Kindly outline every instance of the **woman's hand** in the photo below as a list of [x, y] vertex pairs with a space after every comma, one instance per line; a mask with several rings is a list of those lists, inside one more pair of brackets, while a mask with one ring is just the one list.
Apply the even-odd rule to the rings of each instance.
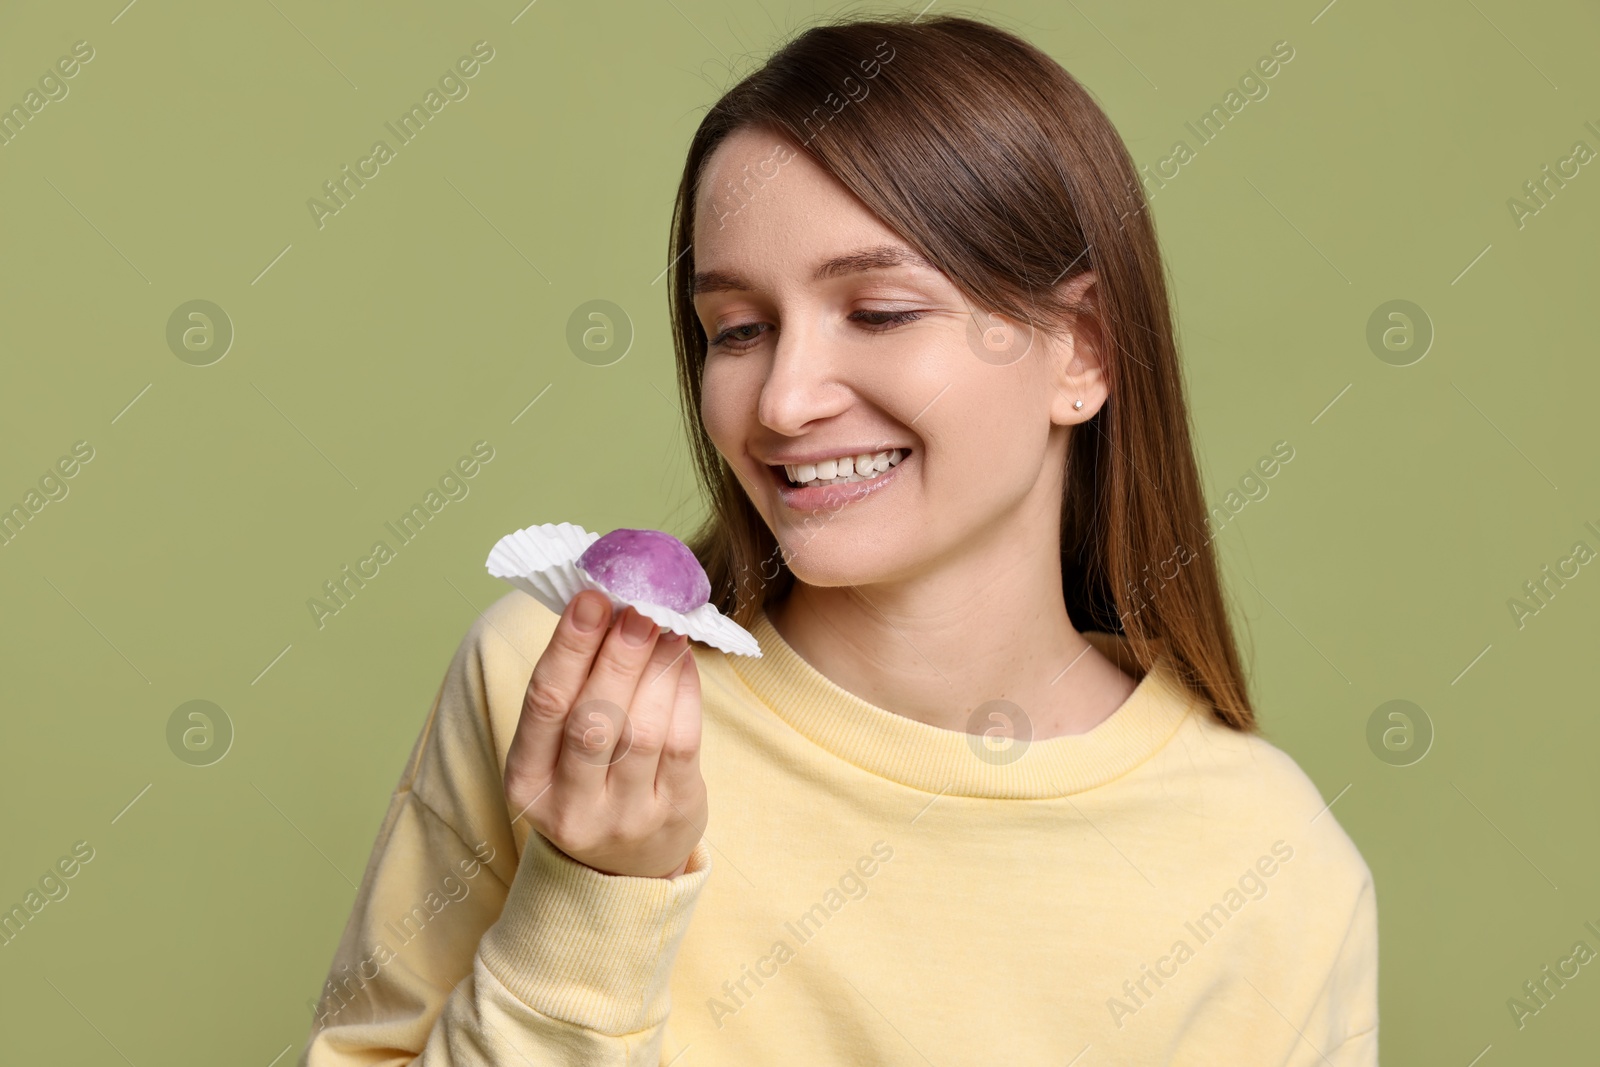
[[586, 589], [571, 600], [532, 674], [504, 772], [505, 793], [513, 818], [525, 815], [536, 830], [574, 860], [608, 874], [665, 877], [682, 874], [707, 822], [707, 794], [698, 763], [701, 729], [701, 694], [697, 670], [687, 637], [668, 633], [630, 607], [610, 626], [611, 602], [601, 593]]

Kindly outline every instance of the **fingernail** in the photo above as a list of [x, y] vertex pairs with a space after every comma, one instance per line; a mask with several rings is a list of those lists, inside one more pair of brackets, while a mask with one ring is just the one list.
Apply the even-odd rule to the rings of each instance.
[[643, 646], [649, 638], [654, 625], [653, 621], [630, 608], [625, 613], [622, 629], [624, 637], [632, 646]]
[[584, 633], [594, 632], [599, 626], [603, 616], [603, 605], [594, 597], [580, 595], [578, 604], [573, 615], [573, 623], [576, 629]]

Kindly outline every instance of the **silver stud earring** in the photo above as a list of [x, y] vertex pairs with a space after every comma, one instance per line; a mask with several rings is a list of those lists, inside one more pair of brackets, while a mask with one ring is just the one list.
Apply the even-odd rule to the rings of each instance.
[[1074, 404], [1074, 410], [1083, 408], [1083, 402], [1080, 397], [1080, 399], [1076, 400]]

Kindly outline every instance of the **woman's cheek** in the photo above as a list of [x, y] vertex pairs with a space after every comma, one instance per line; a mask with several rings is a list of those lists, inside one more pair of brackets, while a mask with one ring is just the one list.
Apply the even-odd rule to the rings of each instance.
[[[1009, 383], [989, 374], [957, 383], [930, 412], [930, 416], [949, 401], [941, 419], [923, 431], [929, 439], [927, 452], [936, 458], [939, 478], [953, 492], [976, 499], [1010, 495], [1021, 482], [1027, 482], [1042, 444], [1038, 401], [1027, 396], [1026, 380], [1013, 374]], [[923, 418], [918, 427], [931, 420]]]
[[756, 406], [759, 401], [759, 383], [753, 388], [744, 379], [745, 364], [735, 361], [724, 361], [711, 357], [706, 363], [701, 386], [701, 421], [713, 445], [728, 463], [738, 481], [752, 499], [761, 500], [759, 484], [752, 484], [753, 472], [747, 468], [753, 462], [745, 453], [745, 443], [756, 422]]
[[719, 361], [709, 358], [702, 375], [701, 396], [701, 420], [714, 445], [727, 457], [737, 416], [732, 415], [733, 405], [731, 401], [728, 377]]

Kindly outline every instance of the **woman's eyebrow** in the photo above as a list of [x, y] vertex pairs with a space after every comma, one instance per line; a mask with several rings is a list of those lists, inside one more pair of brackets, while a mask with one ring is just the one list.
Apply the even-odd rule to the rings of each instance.
[[[821, 281], [856, 273], [899, 266], [910, 266], [932, 271], [937, 269], [923, 257], [910, 249], [894, 245], [883, 245], [861, 249], [832, 258], [819, 265], [813, 276], [814, 281]], [[726, 271], [709, 270], [694, 273], [690, 292], [694, 295], [725, 291], [752, 291], [757, 287], [736, 273]]]

